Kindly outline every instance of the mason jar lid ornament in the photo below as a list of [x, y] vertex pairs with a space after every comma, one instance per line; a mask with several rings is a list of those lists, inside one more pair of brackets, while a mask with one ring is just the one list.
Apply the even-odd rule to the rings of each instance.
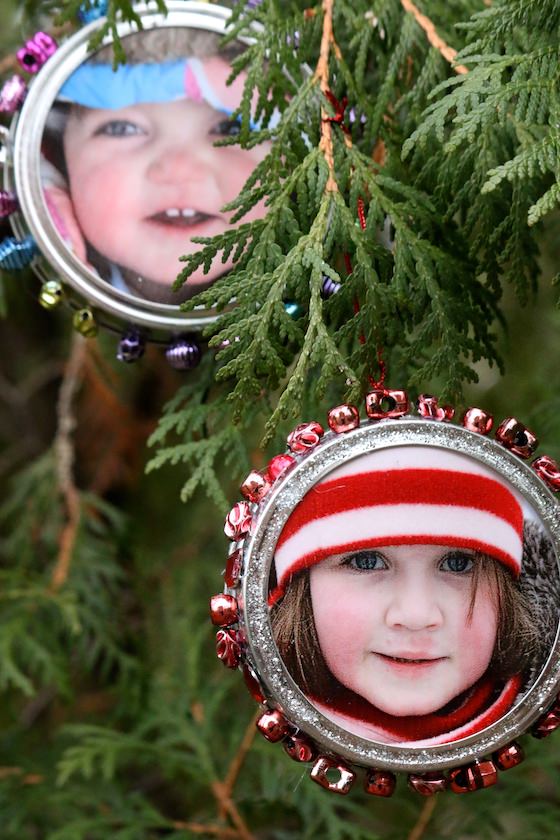
[[444, 790], [463, 794], [494, 785], [502, 773], [523, 761], [523, 749], [517, 739], [526, 731], [541, 739], [560, 726], [560, 644], [557, 638], [560, 597], [559, 559], [560, 523], [555, 492], [560, 490], [560, 467], [546, 454], [531, 460], [538, 442], [532, 432], [513, 417], [499, 424], [492, 438], [493, 417], [479, 408], [468, 408], [458, 424], [452, 423], [454, 409], [422, 394], [413, 417], [406, 391], [376, 387], [367, 396], [364, 420], [356, 406], [342, 404], [329, 411], [326, 424], [302, 423], [288, 436], [288, 452], [274, 457], [265, 471], [252, 471], [240, 488], [244, 498], [229, 512], [224, 529], [232, 544], [224, 575], [225, 590], [211, 600], [211, 618], [217, 629], [217, 654], [227, 667], [242, 669], [248, 688], [263, 709], [256, 726], [267, 740], [281, 743], [292, 760], [310, 763], [310, 777], [325, 789], [346, 794], [361, 775], [367, 793], [385, 798], [394, 792], [397, 772], [407, 773], [410, 787], [425, 797]]
[[[13, 271], [31, 264], [45, 285], [39, 302], [50, 309], [62, 300], [74, 310], [86, 310], [95, 324], [124, 334], [117, 355], [125, 362], [141, 357], [145, 340], [166, 344], [174, 367], [184, 369], [196, 366], [200, 353], [196, 335], [217, 316], [213, 310], [198, 308], [186, 314], [179, 305], [229, 270], [232, 261], [215, 260], [207, 273], [199, 268], [177, 293], [172, 286], [182, 266], [179, 258], [200, 248], [190, 238], [220, 234], [228, 227], [230, 214], [221, 209], [237, 195], [265, 152], [261, 146], [246, 150], [236, 146], [214, 147], [215, 141], [239, 133], [239, 123], [231, 117], [241, 100], [244, 73], [228, 87], [232, 59], [246, 48], [240, 40], [221, 47], [231, 12], [226, 7], [188, 0], [170, 0], [166, 16], [143, 3], [134, 7], [143, 29], [122, 21], [117, 25], [127, 63], [114, 69], [111, 36], [104, 39], [101, 47], [91, 54], [88, 45], [104, 22], [105, 0], [83, 3], [78, 17], [85, 25], [60, 45], [46, 32], [38, 32], [16, 53], [22, 70], [5, 81], [0, 93], [0, 111], [13, 117], [9, 133], [4, 129], [2, 156], [4, 173], [0, 204], [1, 217], [10, 219], [14, 235], [0, 243], [0, 267]], [[265, 211], [258, 206], [246, 218], [256, 218]], [[52, 283], [62, 284], [62, 293], [54, 292]]]

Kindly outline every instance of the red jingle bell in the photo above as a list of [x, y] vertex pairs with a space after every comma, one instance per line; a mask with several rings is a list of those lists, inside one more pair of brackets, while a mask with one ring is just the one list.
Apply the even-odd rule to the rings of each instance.
[[289, 757], [298, 762], [304, 763], [314, 761], [317, 755], [317, 751], [313, 744], [308, 739], [301, 735], [297, 734], [288, 736], [283, 743], [283, 748]]
[[248, 502], [237, 502], [226, 517], [224, 528], [224, 532], [228, 538], [234, 541], [239, 539], [250, 531], [252, 520], [251, 510]]
[[493, 753], [492, 758], [498, 769], [504, 771], [512, 768], [520, 764], [524, 759], [524, 752], [521, 746], [515, 742], [506, 745]]
[[383, 388], [373, 389], [373, 390], [366, 395], [365, 400], [366, 412], [369, 418], [373, 420], [388, 419], [394, 419], [406, 415], [409, 410], [409, 402], [407, 392], [402, 390], [391, 390]]
[[389, 797], [393, 795], [396, 785], [396, 777], [392, 772], [385, 770], [377, 770], [371, 769], [366, 772], [364, 787], [366, 793], [377, 796], [384, 797]]
[[308, 423], [299, 424], [288, 436], [287, 443], [292, 452], [299, 454], [306, 452], [312, 449], [317, 445], [324, 434], [324, 430], [320, 424], [314, 420]]
[[408, 784], [411, 789], [424, 796], [431, 796], [439, 792], [446, 791], [448, 784], [445, 774], [435, 771], [432, 771], [421, 774], [409, 774], [408, 779]]
[[282, 475], [297, 462], [294, 457], [288, 454], [282, 454], [273, 457], [269, 462], [266, 472], [267, 480], [272, 483], [278, 479]]
[[242, 549], [236, 549], [229, 554], [224, 572], [224, 581], [227, 587], [234, 588], [238, 585], [241, 572], [242, 562]]
[[337, 434], [345, 433], [358, 427], [360, 423], [360, 418], [358, 408], [350, 404], [342, 404], [331, 409], [328, 413], [328, 424], [331, 430]]
[[231, 595], [221, 593], [211, 597], [210, 602], [210, 615], [212, 623], [217, 626], [226, 627], [235, 623], [238, 621], [238, 607], [237, 600]]
[[498, 775], [496, 766], [490, 759], [473, 762], [474, 763], [461, 768], [457, 768], [451, 771], [449, 777], [449, 788], [455, 793], [461, 794], [476, 791], [496, 784], [498, 780]]
[[245, 683], [253, 699], [258, 703], [265, 703], [265, 695], [254, 672], [249, 665], [245, 664], [242, 671]]
[[273, 743], [281, 741], [289, 732], [291, 727], [289, 723], [279, 710], [276, 710], [264, 712], [259, 718], [256, 723], [257, 728], [262, 735], [269, 741]]
[[534, 452], [538, 445], [538, 441], [535, 435], [526, 427], [515, 418], [505, 418], [496, 431], [496, 440], [503, 446], [520, 457], [525, 458], [529, 458]]
[[[344, 795], [349, 792], [355, 780], [355, 773], [351, 770], [341, 761], [325, 756], [319, 756], [317, 759], [310, 772], [310, 777], [318, 784], [322, 787], [330, 791]], [[332, 770], [339, 774], [337, 780], [329, 780], [327, 773]]]
[[540, 718], [531, 730], [531, 734], [538, 739], [542, 739], [549, 736], [553, 732], [560, 726], [560, 710], [552, 709]]
[[216, 635], [216, 652], [218, 659], [220, 659], [226, 667], [233, 669], [237, 668], [239, 664], [241, 655], [240, 645], [237, 640], [237, 634], [232, 630], [220, 629]]
[[484, 435], [486, 435], [491, 431], [493, 424], [493, 416], [481, 409], [473, 407], [471, 407], [464, 412], [461, 423], [467, 430]]
[[532, 461], [532, 467], [540, 478], [546, 483], [548, 487], [554, 491], [560, 491], [560, 465], [553, 459], [545, 454]]
[[439, 406], [439, 399], [433, 396], [426, 394], [420, 394], [416, 403], [419, 414], [425, 418], [443, 422], [450, 421], [454, 415], [454, 408], [449, 405]]
[[271, 483], [268, 477], [262, 475], [259, 471], [253, 470], [249, 474], [240, 487], [241, 494], [250, 502], [257, 503], [262, 500], [271, 488]]

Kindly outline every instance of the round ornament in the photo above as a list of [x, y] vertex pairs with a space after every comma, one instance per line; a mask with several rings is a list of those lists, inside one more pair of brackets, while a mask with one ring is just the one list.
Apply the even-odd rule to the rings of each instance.
[[[247, 47], [241, 40], [222, 45], [231, 11], [218, 5], [186, 0], [168, 1], [166, 15], [147, 4], [134, 5], [142, 28], [121, 21], [117, 28], [127, 62], [114, 69], [111, 37], [104, 38], [100, 47], [91, 53], [90, 43], [105, 22], [106, 2], [99, 0], [81, 6], [78, 19], [85, 25], [60, 45], [46, 32], [37, 32], [16, 54], [23, 71], [6, 80], [0, 92], [0, 111], [12, 118], [10, 128], [2, 130], [0, 154], [3, 170], [0, 210], [2, 218], [9, 218], [14, 234], [0, 243], [0, 267], [15, 271], [30, 264], [44, 283], [39, 302], [48, 309], [63, 301], [75, 311], [90, 313], [73, 319], [78, 329], [91, 335], [100, 325], [122, 334], [117, 356], [127, 362], [140, 358], [146, 339], [170, 346], [170, 363], [179, 370], [195, 367], [201, 352], [195, 336], [217, 316], [213, 310], [200, 308], [186, 314], [179, 305], [231, 269], [231, 260], [216, 259], [205, 274], [200, 267], [177, 292], [172, 286], [183, 265], [179, 258], [201, 248], [191, 237], [210, 237], [227, 231], [231, 214], [222, 209], [240, 190], [266, 152], [266, 144], [247, 150], [233, 145], [217, 147], [214, 142], [237, 135], [240, 123], [232, 117], [241, 100], [245, 74], [227, 86], [232, 60]], [[261, 204], [248, 213], [247, 221], [265, 214]]]
[[227, 516], [225, 531], [231, 542], [223, 593], [211, 599], [211, 620], [218, 626], [217, 655], [228, 668], [241, 668], [252, 696], [263, 706], [257, 727], [270, 742], [281, 742], [292, 760], [311, 763], [310, 777], [325, 789], [346, 794], [361, 774], [366, 792], [386, 798], [394, 792], [397, 772], [407, 773], [409, 786], [425, 797], [444, 790], [465, 793], [489, 787], [524, 758], [518, 738], [527, 731], [543, 739], [560, 725], [560, 644], [558, 640], [560, 526], [557, 498], [559, 466], [546, 454], [529, 463], [538, 443], [533, 433], [513, 417], [501, 422], [492, 438], [493, 417], [479, 408], [470, 408], [453, 424], [454, 409], [429, 395], [420, 395], [413, 417], [406, 391], [375, 388], [366, 398], [364, 419], [355, 405], [336, 406], [327, 415], [325, 426], [315, 421], [298, 425], [288, 437], [289, 454], [277, 455], [264, 472], [253, 471], [240, 487], [244, 497]]

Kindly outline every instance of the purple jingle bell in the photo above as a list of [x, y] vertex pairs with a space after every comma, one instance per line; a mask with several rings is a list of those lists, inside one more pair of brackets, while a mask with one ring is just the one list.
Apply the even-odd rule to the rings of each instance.
[[131, 363], [138, 360], [144, 355], [145, 349], [145, 339], [136, 331], [131, 331], [126, 333], [121, 339], [118, 346], [117, 359], [126, 363]]
[[14, 75], [5, 82], [0, 91], [0, 113], [5, 113], [12, 114], [21, 106], [26, 96], [27, 88], [24, 80], [19, 75]]
[[201, 351], [199, 346], [195, 341], [186, 339], [178, 339], [167, 348], [165, 352], [166, 358], [170, 366], [176, 370], [190, 370], [195, 368], [199, 364], [201, 356]]
[[0, 219], [4, 219], [8, 217], [16, 210], [18, 206], [16, 196], [12, 193], [4, 190], [0, 190]]
[[16, 56], [18, 61], [23, 69], [28, 72], [33, 74], [37, 73], [48, 59], [57, 50], [57, 43], [49, 34], [39, 30], [22, 48], [17, 51]]
[[341, 283], [335, 281], [331, 278], [325, 275], [323, 277], [323, 282], [321, 290], [321, 296], [323, 299], [327, 299], [338, 292], [341, 287]]

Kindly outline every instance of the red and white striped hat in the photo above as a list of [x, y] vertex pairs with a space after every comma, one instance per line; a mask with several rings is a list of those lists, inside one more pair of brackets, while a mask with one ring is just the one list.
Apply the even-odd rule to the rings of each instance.
[[437, 545], [469, 548], [489, 555], [509, 568], [515, 576], [520, 574], [523, 543], [523, 510], [517, 495], [500, 476], [479, 462], [451, 451], [430, 446], [409, 445], [378, 450], [353, 459], [330, 473], [310, 490], [290, 515], [281, 533], [275, 552], [276, 586], [268, 599], [271, 604], [280, 599], [291, 576], [333, 555], [377, 546], [400, 545]]

